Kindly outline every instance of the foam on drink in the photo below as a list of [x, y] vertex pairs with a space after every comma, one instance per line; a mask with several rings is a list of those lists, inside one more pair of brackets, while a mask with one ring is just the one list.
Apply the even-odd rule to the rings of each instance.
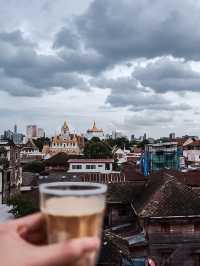
[[69, 216], [81, 216], [90, 215], [96, 213], [100, 213], [104, 210], [105, 206], [105, 203], [104, 196], [98, 196], [80, 197], [76, 197], [68, 196], [66, 197], [59, 197], [51, 198], [47, 200], [44, 202], [44, 206], [42, 206], [42, 212], [52, 215], [64, 216], [68, 217]]

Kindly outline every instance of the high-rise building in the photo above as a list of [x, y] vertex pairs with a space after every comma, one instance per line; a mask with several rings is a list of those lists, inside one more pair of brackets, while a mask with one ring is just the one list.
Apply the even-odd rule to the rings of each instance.
[[116, 131], [112, 131], [112, 139], [122, 138], [123, 136], [122, 132], [115, 130]]
[[134, 141], [135, 139], [135, 135], [133, 133], [131, 136], [131, 141]]
[[10, 130], [5, 130], [4, 133], [4, 139], [7, 140], [13, 140], [13, 132]]
[[43, 128], [38, 128], [37, 131], [37, 137], [40, 138], [44, 137], [45, 136], [45, 132]]
[[17, 125], [15, 123], [14, 128], [14, 134], [17, 134]]
[[169, 139], [172, 139], [170, 140], [175, 139], [175, 133], [170, 133], [169, 135]]
[[145, 132], [143, 136], [143, 141], [147, 139], [147, 134]]
[[37, 126], [35, 125], [28, 125], [26, 128], [26, 135], [27, 139], [30, 139], [38, 137], [37, 136]]
[[16, 144], [22, 144], [23, 142], [24, 135], [20, 133], [17, 132], [17, 126], [15, 123], [14, 128], [14, 132], [10, 130], [5, 130], [4, 132], [3, 139], [13, 141], [15, 145]]

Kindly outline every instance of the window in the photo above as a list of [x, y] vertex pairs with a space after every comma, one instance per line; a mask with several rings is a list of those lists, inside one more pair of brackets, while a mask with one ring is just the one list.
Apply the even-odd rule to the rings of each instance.
[[98, 167], [103, 167], [103, 165], [98, 165]]
[[78, 170], [82, 169], [82, 165], [72, 165], [72, 169], [80, 169]]
[[96, 165], [86, 165], [86, 169], [96, 169]]
[[105, 168], [105, 170], [110, 170], [110, 164], [108, 163], [106, 163]]

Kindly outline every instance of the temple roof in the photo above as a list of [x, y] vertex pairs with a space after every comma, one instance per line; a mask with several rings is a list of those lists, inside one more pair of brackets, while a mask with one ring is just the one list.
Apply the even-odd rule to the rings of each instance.
[[65, 129], [69, 130], [69, 129], [66, 119], [64, 122], [63, 129]]
[[103, 132], [103, 130], [102, 129], [98, 129], [96, 126], [96, 122], [94, 121], [92, 128], [87, 130], [87, 132]]

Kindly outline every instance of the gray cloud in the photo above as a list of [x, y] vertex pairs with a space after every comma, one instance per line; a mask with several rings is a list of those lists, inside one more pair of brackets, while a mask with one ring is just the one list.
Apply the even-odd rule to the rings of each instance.
[[24, 39], [20, 31], [5, 33], [7, 32], [0, 33], [0, 67], [1, 83], [0, 90], [4, 90], [13, 95], [18, 96], [39, 96], [42, 92], [55, 89], [55, 87], [61, 87], [65, 89], [75, 88], [82, 89], [89, 89], [83, 78], [77, 73], [71, 71], [71, 68], [67, 69], [67, 63], [62, 59], [55, 55], [41, 55], [36, 52], [32, 43]]
[[166, 115], [151, 113], [154, 114], [149, 116], [146, 114], [136, 114], [133, 116], [126, 119], [125, 120], [125, 125], [134, 125], [134, 127], [150, 127], [159, 125], [168, 124], [173, 122], [173, 117], [170, 116], [165, 114]]
[[28, 47], [36, 45], [36, 43], [34, 43], [31, 41], [27, 39], [24, 39], [20, 30], [15, 30], [11, 32], [0, 32], [0, 41], [3, 42], [14, 45], [14, 46], [18, 47], [22, 46], [23, 47], [28, 46]]
[[170, 111], [175, 110], [188, 110], [192, 108], [188, 104], [182, 103], [177, 104], [170, 100], [164, 95], [157, 93], [143, 87], [139, 86], [138, 81], [133, 77], [125, 77], [123, 78], [113, 79], [109, 79], [103, 78], [95, 80], [91, 80], [90, 85], [105, 89], [107, 88], [111, 89], [110, 95], [107, 98], [106, 102], [114, 107], [129, 107], [131, 111], [152, 110], [166, 110]]
[[193, 70], [188, 62], [182, 61], [173, 60], [169, 58], [162, 58], [158, 60], [147, 64], [146, 67], [138, 67], [133, 73], [134, 77], [138, 79], [142, 84], [144, 86], [150, 87], [157, 92], [162, 93], [169, 91], [179, 92], [184, 91], [195, 91], [200, 92], [200, 73]]
[[76, 50], [80, 48], [80, 40], [78, 35], [70, 29], [67, 27], [63, 28], [56, 34], [55, 40], [53, 46], [53, 48], [57, 48], [66, 47], [70, 49]]
[[165, 0], [161, 1], [157, 0], [153, 1], [147, 0], [137, 0], [133, 1], [129, 0], [94, 0], [86, 13], [76, 18], [76, 24], [80, 35], [85, 43], [85, 46], [94, 49], [114, 63], [115, 62], [129, 58], [134, 58], [143, 57], [152, 58], [156, 56], [168, 55], [172, 55], [176, 57], [180, 57], [196, 59], [200, 58], [199, 48], [200, 36], [200, 31], [197, 26], [200, 22], [199, 11], [200, 13], [200, 6], [197, 1]]

